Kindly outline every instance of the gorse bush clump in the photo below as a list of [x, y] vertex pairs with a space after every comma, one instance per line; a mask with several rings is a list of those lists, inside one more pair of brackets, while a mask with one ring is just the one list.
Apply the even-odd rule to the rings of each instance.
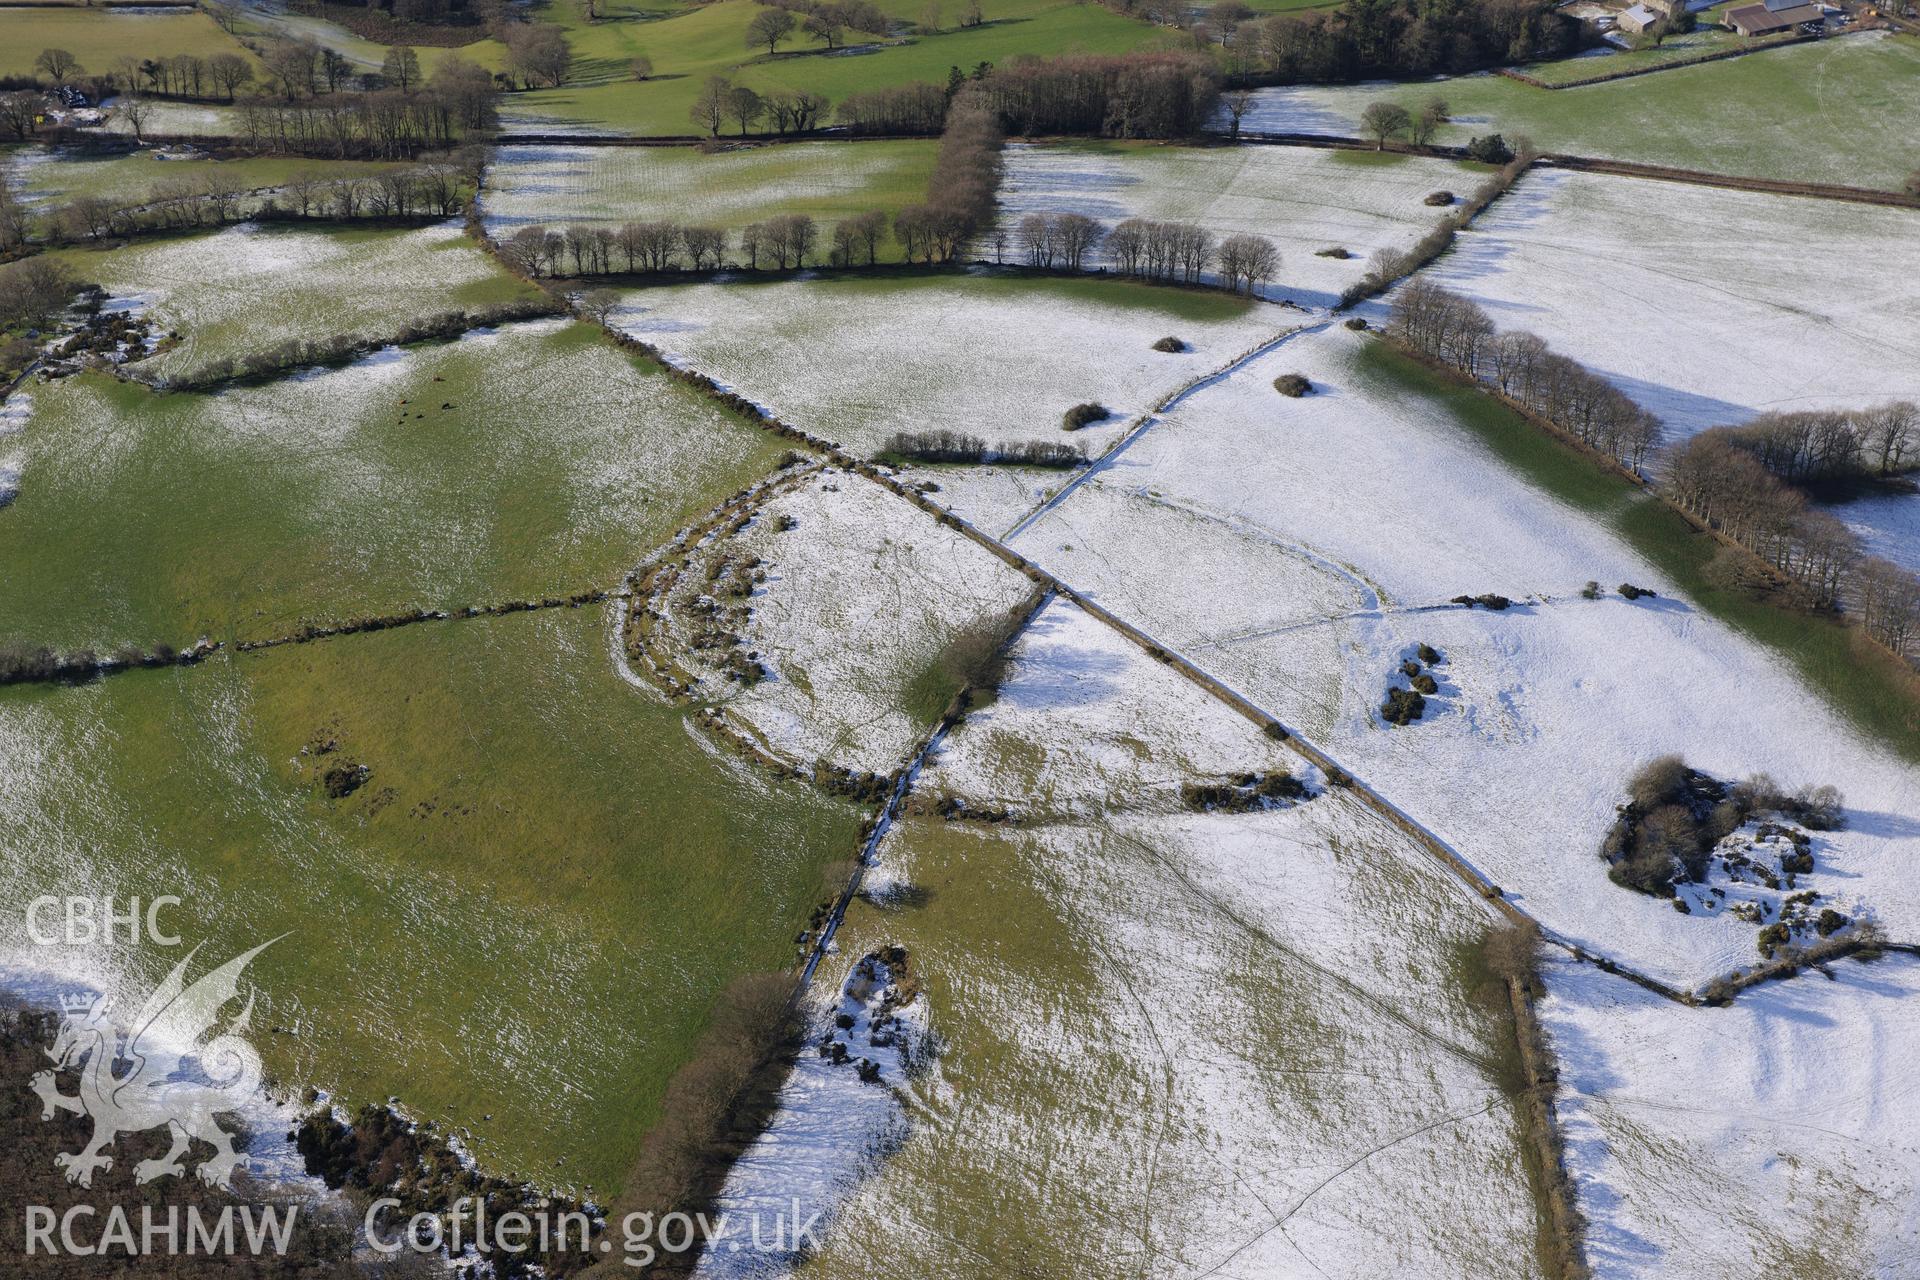
[[980, 437], [947, 429], [921, 432], [898, 432], [888, 438], [881, 451], [881, 456], [921, 462], [946, 463], [1001, 463], [1051, 468], [1069, 468], [1084, 465], [1088, 459], [1082, 450], [1066, 444], [1034, 441], [992, 445]]
[[129, 376], [172, 390], [203, 390], [227, 383], [266, 380], [295, 369], [344, 366], [384, 346], [405, 346], [425, 342], [450, 340], [476, 328], [564, 313], [565, 305], [545, 295], [471, 310], [449, 311], [405, 324], [381, 339], [357, 334], [343, 334], [317, 339], [289, 339], [242, 357], [223, 357], [186, 374], [168, 379], [129, 369]]
[[1405, 726], [1417, 721], [1424, 715], [1426, 704], [1423, 694], [1411, 688], [1393, 687], [1388, 690], [1379, 712], [1388, 725]]
[[1098, 402], [1087, 402], [1071, 407], [1063, 416], [1063, 428], [1069, 431], [1077, 430], [1104, 420], [1111, 416], [1109, 410]]
[[1285, 772], [1252, 773], [1237, 774], [1222, 782], [1207, 783], [1185, 782], [1180, 792], [1186, 806], [1197, 811], [1244, 812], [1312, 799], [1313, 792], [1297, 778]]
[[1514, 154], [1501, 133], [1494, 133], [1489, 135], [1475, 136], [1469, 142], [1466, 149], [1469, 159], [1487, 164], [1505, 165], [1514, 159]]
[[[1621, 806], [1600, 850], [1614, 883], [1656, 896], [1672, 897], [1675, 884], [1703, 880], [1713, 848], [1758, 813], [1778, 813], [1817, 830], [1837, 828], [1843, 821], [1843, 801], [1838, 790], [1830, 786], [1809, 787], [1790, 794], [1762, 773], [1730, 786], [1688, 765], [1679, 755], [1667, 755], [1652, 760], [1628, 779], [1628, 801]], [[1789, 871], [1812, 870], [1810, 853], [1802, 862], [1796, 853]]]

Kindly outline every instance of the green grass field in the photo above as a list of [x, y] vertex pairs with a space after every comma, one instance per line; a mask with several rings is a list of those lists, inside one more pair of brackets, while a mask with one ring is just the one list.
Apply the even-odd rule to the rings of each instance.
[[[795, 37], [773, 57], [747, 48], [744, 32], [760, 6], [748, 0], [724, 0], [657, 20], [616, 19], [590, 25], [554, 11], [548, 15], [568, 24], [576, 58], [572, 82], [558, 89], [509, 95], [502, 113], [514, 127], [537, 129], [542, 122], [587, 126], [624, 134], [686, 134], [700, 132], [687, 113], [705, 78], [721, 74], [764, 93], [778, 89], [815, 91], [837, 103], [852, 93], [922, 80], [944, 81], [951, 66], [969, 70], [981, 61], [998, 62], [1020, 53], [1120, 52], [1155, 40], [1153, 28], [1095, 5], [1062, 4], [1049, 0], [989, 0], [984, 7], [988, 22], [979, 28], [921, 35], [869, 52], [812, 52], [819, 47]], [[641, 54], [652, 60], [655, 78], [637, 83], [628, 72], [632, 59]], [[888, 11], [918, 21], [921, 7], [903, 0]], [[947, 22], [957, 20], [959, 6], [951, 3]]]
[[43, 48], [62, 48], [76, 55], [84, 72], [98, 74], [112, 71], [121, 58], [163, 58], [185, 53], [206, 57], [223, 52], [238, 54], [256, 62], [245, 46], [221, 30], [207, 14], [192, 10], [162, 13], [56, 8], [18, 8], [5, 10], [0, 26], [6, 38], [0, 42], [0, 76], [34, 76], [34, 64]]
[[[165, 379], [189, 375], [217, 360], [243, 357], [291, 338], [319, 338], [344, 332], [382, 340], [409, 321], [448, 310], [538, 299], [538, 290], [505, 272], [453, 222], [406, 231], [381, 228], [325, 228], [271, 223], [137, 241], [122, 248], [55, 250], [80, 278], [97, 283], [114, 296], [140, 299], [159, 328], [180, 332], [178, 344], [141, 362], [142, 371]], [[262, 162], [296, 167], [302, 162]]]
[[[134, 673], [80, 687], [0, 689], [0, 886], [11, 903], [48, 891], [180, 896], [179, 932], [221, 959], [286, 932], [248, 971], [262, 993], [251, 1033], [276, 1078], [331, 1089], [346, 1106], [398, 1096], [413, 1114], [472, 1128], [471, 1145], [490, 1171], [610, 1193], [618, 1189], [662, 1094], [731, 976], [790, 965], [795, 933], [820, 898], [823, 867], [853, 852], [859, 815], [849, 806], [702, 749], [677, 710], [626, 684], [609, 668], [604, 613], [590, 608], [428, 625], [212, 661], [196, 669]], [[105, 962], [152, 983], [178, 955], [149, 947], [112, 954]], [[366, 785], [344, 799], [328, 799], [318, 777], [335, 760], [370, 767]]]
[[1766, 42], [1750, 41], [1732, 31], [1708, 25], [1704, 13], [1700, 26], [1692, 33], [1670, 36], [1658, 46], [1639, 50], [1619, 50], [1520, 66], [1517, 70], [1551, 85], [1565, 84], [1602, 76], [1613, 77], [1637, 73], [1650, 67], [1738, 48], [1764, 48]]
[[[246, 7], [241, 17], [241, 30], [249, 36], [294, 40], [332, 49], [360, 71], [378, 71], [391, 47], [353, 32], [323, 17], [278, 8]], [[452, 54], [496, 71], [505, 66], [505, 46], [490, 38], [454, 48], [415, 46], [422, 67], [430, 72], [440, 60]]]
[[[502, 147], [495, 151], [483, 203], [486, 225], [496, 235], [525, 224], [615, 223], [662, 218], [681, 223], [738, 229], [750, 222], [781, 213], [810, 214], [823, 225], [875, 208], [889, 213], [925, 199], [936, 146], [931, 141], [888, 141], [856, 143], [805, 143], [746, 147], [707, 155], [692, 147]], [[900, 260], [900, 247], [889, 240], [882, 249], [887, 260]]]
[[1902, 117], [1920, 80], [1920, 38], [1882, 33], [1855, 35], [1572, 89], [1544, 90], [1491, 74], [1399, 86], [1302, 87], [1268, 91], [1268, 105], [1246, 127], [1359, 133], [1360, 114], [1373, 100], [1397, 100], [1413, 109], [1436, 94], [1448, 100], [1453, 116], [1436, 141], [1462, 144], [1475, 134], [1529, 135], [1543, 149], [1731, 174], [1883, 188], [1898, 188], [1920, 160], [1907, 136], [1887, 123]]
[[91, 373], [33, 390], [33, 414], [10, 446], [21, 468], [19, 496], [0, 511], [0, 636], [63, 648], [283, 635], [300, 625], [416, 607], [452, 608], [615, 585], [624, 571], [692, 515], [771, 469], [780, 451], [774, 439], [725, 415], [654, 367], [615, 350], [584, 325], [547, 321], [369, 359], [346, 369], [210, 394], [161, 395]]
[[1584, 510], [1602, 514], [1629, 543], [1682, 586], [1693, 601], [1709, 613], [1769, 647], [1791, 662], [1814, 690], [1866, 732], [1906, 758], [1920, 763], [1920, 689], [1898, 663], [1862, 645], [1849, 629], [1831, 621], [1782, 609], [1742, 592], [1715, 585], [1704, 571], [1721, 544], [1700, 532], [1666, 504], [1536, 428], [1489, 396], [1448, 382], [1382, 343], [1368, 346], [1364, 359], [1370, 372], [1440, 401], [1451, 411], [1446, 417], [1471, 431], [1508, 464], [1548, 492]]

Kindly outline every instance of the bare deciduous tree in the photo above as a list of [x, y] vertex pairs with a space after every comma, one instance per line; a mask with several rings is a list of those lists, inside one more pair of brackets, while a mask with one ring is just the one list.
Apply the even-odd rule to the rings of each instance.
[[776, 52], [778, 45], [795, 29], [796, 21], [792, 14], [783, 9], [773, 8], [763, 8], [749, 21], [746, 31], [746, 44], [750, 48], [766, 45], [769, 56]]
[[766, 108], [763, 100], [757, 92], [745, 86], [734, 86], [728, 93], [726, 99], [726, 114], [737, 123], [742, 138], [764, 116]]
[[690, 118], [698, 125], [707, 130], [710, 137], [717, 137], [720, 129], [728, 117], [729, 100], [733, 87], [729, 80], [720, 76], [712, 76], [705, 81], [689, 110]]
[[699, 270], [723, 265], [726, 240], [726, 232], [719, 228], [689, 226], [682, 229], [682, 244], [689, 257], [692, 269]]
[[1386, 142], [1407, 132], [1413, 122], [1406, 108], [1394, 102], [1380, 101], [1369, 104], [1362, 113], [1361, 122], [1366, 132], [1376, 140], [1376, 150], [1383, 150]]
[[144, 140], [144, 129], [151, 118], [152, 110], [152, 103], [143, 96], [131, 93], [122, 95], [116, 101], [115, 110], [120, 119], [124, 120], [138, 142]]
[[35, 60], [35, 69], [48, 75], [56, 85], [67, 83], [70, 79], [81, 72], [80, 62], [73, 53], [62, 48], [50, 47], [42, 50]]

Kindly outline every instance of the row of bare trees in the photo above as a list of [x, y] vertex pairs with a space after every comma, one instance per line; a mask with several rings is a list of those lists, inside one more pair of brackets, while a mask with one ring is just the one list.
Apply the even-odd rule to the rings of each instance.
[[902, 209], [895, 215], [894, 230], [908, 261], [947, 262], [955, 260], [975, 234], [990, 223], [1002, 174], [1003, 135], [999, 120], [977, 84], [970, 83], [958, 91], [949, 109], [928, 185], [927, 201]]
[[[724, 228], [682, 225], [662, 220], [629, 223], [619, 226], [577, 225], [557, 230], [539, 226], [521, 227], [498, 246], [507, 263], [526, 276], [587, 275], [613, 273], [664, 273], [718, 269], [729, 266], [728, 248], [738, 246], [737, 264], [752, 269], [795, 269], [819, 261], [822, 239], [820, 224], [806, 214], [783, 214], [749, 224], [734, 237]], [[827, 258], [834, 266], [872, 265], [888, 232], [888, 217], [880, 210], [847, 217], [834, 225], [825, 242]]]
[[1573, 53], [1582, 41], [1580, 22], [1561, 12], [1557, 0], [1483, 0], [1477, 3], [1434, 4], [1426, 0], [1347, 0], [1336, 9], [1278, 14], [1258, 21], [1250, 9], [1229, 0], [1209, 12], [1229, 71], [1238, 76], [1264, 75], [1287, 81], [1336, 82], [1381, 78], [1412, 79], [1440, 72], [1455, 73]]
[[1076, 54], [1047, 59], [1019, 56], [996, 67], [979, 82], [1006, 132], [1017, 135], [1074, 134], [1129, 138], [1179, 138], [1204, 130], [1219, 99], [1221, 80], [1218, 64], [1204, 55], [1189, 51], [1112, 55]]
[[452, 163], [424, 163], [372, 175], [351, 171], [332, 172], [318, 168], [297, 173], [279, 188], [252, 189], [212, 172], [160, 184], [130, 201], [80, 195], [54, 212], [49, 223], [49, 237], [56, 242], [79, 243], [154, 231], [174, 231], [218, 226], [259, 218], [338, 219], [403, 219], [452, 216], [463, 209], [474, 180], [471, 173]]
[[925, 136], [939, 132], [944, 125], [949, 99], [945, 86], [929, 82], [918, 82], [905, 85], [852, 94], [842, 101], [836, 111], [836, 119], [854, 134], [862, 136], [893, 135]]
[[1415, 279], [1403, 285], [1394, 298], [1389, 332], [1411, 348], [1475, 378], [1491, 382], [1505, 397], [1639, 474], [1660, 436], [1660, 422], [1609, 382], [1568, 357], [1553, 352], [1541, 337], [1521, 331], [1500, 332], [1479, 303], [1426, 280]]
[[549, 276], [603, 274], [623, 270], [627, 272], [668, 272], [684, 269], [703, 270], [724, 266], [729, 234], [722, 228], [679, 225], [662, 219], [614, 226], [574, 226], [558, 230], [537, 226], [521, 227], [499, 245], [497, 250], [509, 265], [525, 276]]
[[1106, 230], [1092, 218], [1076, 213], [1052, 214], [1034, 213], [1022, 217], [1014, 231], [1018, 246], [1028, 265], [1043, 269], [1063, 268], [1072, 271], [1080, 270], [1088, 257], [1104, 236]]
[[872, 0], [765, 0], [771, 5], [749, 22], [746, 39], [749, 47], [767, 46], [770, 56], [797, 27], [808, 37], [830, 50], [843, 46], [848, 30], [882, 36], [891, 29], [892, 21]]
[[[1128, 276], [1162, 282], [1200, 283], [1210, 270], [1216, 270], [1231, 291], [1253, 295], [1258, 286], [1272, 278], [1279, 265], [1279, 250], [1266, 238], [1241, 232], [1216, 242], [1212, 232], [1195, 224], [1131, 218], [1109, 229], [1093, 219], [1079, 213], [1034, 213], [1023, 216], [1011, 231], [1014, 245], [1030, 267], [1078, 271], [1090, 265], [1091, 255], [1102, 246], [1117, 270]], [[1009, 233], [1003, 226], [994, 233], [996, 255], [1005, 255]]]
[[1670, 454], [1663, 489], [1676, 505], [1761, 558], [1794, 585], [1814, 608], [1832, 608], [1849, 601], [1867, 634], [1899, 655], [1910, 655], [1920, 637], [1920, 580], [1899, 565], [1866, 554], [1857, 537], [1835, 516], [1810, 504], [1804, 495], [1775, 476], [1736, 437], [1735, 429], [1721, 428], [1699, 434]]
[[1531, 139], [1521, 136], [1515, 138], [1510, 148], [1499, 140], [1508, 157], [1500, 169], [1477, 185], [1473, 192], [1408, 249], [1381, 248], [1373, 255], [1362, 278], [1344, 289], [1339, 305], [1341, 310], [1380, 294], [1445, 253], [1454, 243], [1459, 231], [1467, 227], [1496, 200], [1507, 192], [1539, 158]]
[[705, 81], [689, 109], [689, 118], [712, 137], [718, 137], [723, 126], [730, 122], [736, 125], [742, 136], [764, 122], [775, 134], [805, 133], [814, 129], [824, 117], [829, 105], [825, 96], [809, 91], [778, 90], [764, 95], [746, 86], [736, 84], [726, 77], [713, 75]]
[[442, 64], [427, 85], [417, 91], [386, 89], [283, 101], [245, 99], [235, 111], [236, 138], [250, 150], [292, 154], [399, 159], [460, 145], [490, 132], [496, 126], [496, 95], [487, 72], [470, 63], [451, 58]]
[[1125, 138], [1178, 138], [1203, 131], [1219, 99], [1221, 78], [1217, 63], [1197, 51], [1155, 51], [1118, 55], [1076, 54], [1044, 59], [1023, 54], [997, 66], [982, 65], [971, 77], [956, 76], [946, 85], [924, 82], [849, 95], [837, 108], [837, 120], [858, 135], [925, 135], [941, 130], [952, 107], [964, 97], [979, 95], [1003, 133], [1096, 135]]
[[1920, 406], [1910, 401], [1895, 401], [1859, 409], [1770, 412], [1728, 432], [1729, 441], [1750, 453], [1770, 473], [1789, 484], [1802, 485], [1872, 476], [1889, 477], [1920, 469]]
[[[1790, 584], [1802, 604], [1822, 611], [1851, 604], [1865, 633], [1897, 654], [1910, 657], [1920, 637], [1920, 580], [1897, 564], [1867, 556], [1857, 537], [1839, 519], [1812, 504], [1782, 476], [1858, 475], [1912, 464], [1920, 410], [1903, 401], [1863, 410], [1765, 415], [1748, 426], [1715, 428], [1668, 452], [1660, 491], [1674, 505], [1752, 553]], [[1415, 351], [1493, 385], [1503, 396], [1637, 473], [1643, 473], [1660, 436], [1660, 423], [1621, 391], [1528, 332], [1500, 332], [1477, 302], [1418, 278], [1403, 285], [1394, 297], [1389, 333]]]

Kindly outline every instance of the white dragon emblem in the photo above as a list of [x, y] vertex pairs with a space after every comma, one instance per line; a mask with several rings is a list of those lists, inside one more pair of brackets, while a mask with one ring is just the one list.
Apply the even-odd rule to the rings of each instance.
[[[43, 1102], [43, 1121], [60, 1109], [93, 1118], [93, 1136], [80, 1152], [55, 1155], [69, 1182], [90, 1187], [94, 1173], [112, 1168], [111, 1148], [120, 1134], [141, 1132], [164, 1126], [171, 1130], [172, 1147], [163, 1158], [140, 1161], [133, 1170], [137, 1184], [187, 1172], [181, 1161], [194, 1138], [213, 1147], [216, 1154], [200, 1163], [197, 1176], [210, 1187], [230, 1188], [233, 1170], [246, 1158], [215, 1120], [215, 1113], [238, 1111], [258, 1092], [262, 1077], [261, 1057], [241, 1035], [249, 1025], [254, 995], [222, 1034], [200, 1043], [238, 991], [239, 976], [249, 962], [278, 937], [239, 956], [186, 986], [183, 976], [198, 947], [189, 952], [125, 1025], [124, 1042], [104, 996], [62, 996], [63, 1019], [49, 1055], [56, 1067], [36, 1073], [31, 1083]], [[56, 1071], [79, 1069], [78, 1095], [70, 1096], [58, 1092]], [[182, 1070], [191, 1061], [199, 1071]]]

